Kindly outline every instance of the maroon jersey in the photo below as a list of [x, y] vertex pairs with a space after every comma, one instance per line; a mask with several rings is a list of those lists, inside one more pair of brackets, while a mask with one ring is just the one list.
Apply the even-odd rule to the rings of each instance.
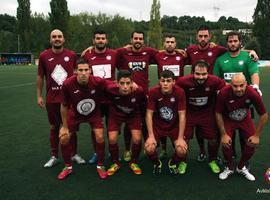
[[62, 89], [63, 97], [63, 103], [69, 106], [70, 108], [70, 113], [72, 120], [76, 119], [76, 121], [81, 121], [89, 119], [93, 117], [95, 117], [95, 115], [99, 115], [99, 105], [100, 97], [104, 90], [105, 83], [105, 79], [102, 79], [98, 77], [91, 76], [90, 75], [88, 84], [84, 86], [80, 85], [77, 80], [77, 77], [74, 75], [66, 80], [63, 85]]
[[93, 50], [92, 48], [91, 52], [87, 51], [84, 56], [84, 57], [88, 62], [91, 68], [93, 76], [113, 80], [115, 80], [115, 73], [117, 58], [117, 52], [114, 50], [106, 48], [106, 51], [103, 53], [96, 53], [94, 48]]
[[[198, 60], [202, 60], [206, 61], [209, 65], [208, 72], [211, 74], [213, 74], [213, 70], [215, 61], [217, 58], [219, 56], [226, 52], [227, 50], [226, 48], [218, 45], [211, 48], [212, 47], [209, 47], [205, 49], [201, 49], [200, 50], [199, 45], [192, 45], [188, 47], [186, 51], [188, 55], [189, 63], [189, 64], [194, 65]], [[192, 72], [193, 74], [194, 70], [192, 67]]]
[[179, 78], [176, 84], [180, 87], [184, 89], [186, 95], [187, 109], [187, 113], [192, 112], [200, 111], [201, 112], [205, 112], [210, 111], [214, 112], [216, 96], [218, 91], [226, 85], [224, 84], [226, 84], [224, 80], [216, 76], [212, 75], [208, 75], [208, 77], [204, 84], [199, 84], [195, 81], [194, 76], [193, 74], [185, 76]]
[[110, 111], [109, 113], [115, 116], [118, 116], [124, 118], [124, 117], [128, 117], [135, 114], [139, 114], [140, 112], [140, 107], [142, 103], [146, 101], [146, 97], [145, 97], [143, 89], [140, 87], [133, 91], [128, 95], [121, 95], [119, 91], [119, 88], [116, 83], [107, 83], [106, 90], [106, 96], [111, 102]]
[[171, 94], [167, 94], [165, 95], [161, 93], [161, 89], [159, 85], [149, 90], [149, 93], [147, 109], [152, 110], [154, 111], [153, 120], [153, 126], [156, 127], [162, 131], [167, 131], [172, 130], [178, 127], [179, 124], [179, 120], [178, 111], [185, 110], [186, 108], [186, 99], [185, 94], [183, 89], [176, 86], [173, 87], [173, 90]]
[[60, 103], [61, 101], [61, 90], [63, 83], [66, 79], [67, 78], [73, 75], [74, 69], [76, 65], [76, 55], [74, 52], [67, 49], [63, 49], [62, 53], [57, 54], [53, 53], [51, 49], [47, 49], [40, 54], [38, 68], [38, 75], [43, 77], [44, 76], [45, 76], [46, 84], [46, 103]]
[[170, 55], [165, 52], [160, 52], [155, 55], [155, 59], [158, 66], [158, 76], [160, 79], [160, 73], [164, 70], [169, 70], [173, 72], [176, 77], [179, 77], [184, 75], [184, 71], [185, 59], [182, 54], [177, 53], [173, 55]]
[[145, 47], [139, 52], [134, 52], [125, 48], [116, 49], [119, 54], [119, 61], [118, 66], [120, 70], [128, 70], [132, 71], [133, 77], [134, 82], [135, 82], [143, 88], [146, 93], [148, 90], [148, 86], [149, 82], [148, 77], [148, 70], [149, 64], [154, 63], [155, 61], [154, 57], [155, 55], [158, 51], [152, 48], [146, 47]]
[[218, 95], [217, 100], [216, 108], [216, 112], [221, 113], [222, 113], [225, 118], [234, 121], [240, 122], [245, 121], [251, 119], [250, 111], [249, 106], [253, 105], [260, 116], [266, 113], [266, 109], [260, 96], [251, 86], [247, 86], [245, 94], [241, 97], [234, 95], [232, 88], [229, 84], [221, 90]]

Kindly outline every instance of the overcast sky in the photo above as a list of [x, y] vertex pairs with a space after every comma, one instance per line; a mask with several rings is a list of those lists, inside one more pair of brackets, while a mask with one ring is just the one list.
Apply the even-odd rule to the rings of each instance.
[[[224, 16], [228, 17], [230, 16], [238, 18], [240, 21], [251, 22], [254, 11], [257, 4], [257, 0], [239, 0], [235, 1], [229, 0], [160, 0], [161, 6], [161, 16], [165, 15], [172, 16], [181, 16], [185, 15], [194, 16], [204, 16], [206, 20], [217, 21], [220, 16]], [[87, 12], [96, 14], [100, 12], [112, 15], [118, 14], [121, 16], [135, 20], [149, 20], [152, 0], [67, 0], [68, 4], [68, 8], [72, 14], [77, 14], [81, 12]], [[30, 0], [32, 13], [43, 13], [47, 15], [50, 10], [49, 0]], [[6, 13], [10, 15], [16, 16], [16, 10], [18, 6], [17, 0], [1, 0], [0, 14]]]

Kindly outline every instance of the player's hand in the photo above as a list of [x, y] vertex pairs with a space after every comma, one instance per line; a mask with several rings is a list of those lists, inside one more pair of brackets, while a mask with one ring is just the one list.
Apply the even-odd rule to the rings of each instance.
[[175, 49], [175, 52], [180, 54], [184, 57], [186, 58], [187, 56], [187, 54], [185, 50], [181, 49]]
[[61, 145], [65, 145], [64, 146], [68, 144], [70, 139], [70, 134], [68, 128], [62, 127], [61, 128], [59, 132], [59, 137], [60, 141], [59, 141]]
[[133, 90], [131, 91], [135, 91], [139, 88], [138, 84], [137, 84], [133, 81], [131, 89]]
[[258, 61], [259, 59], [258, 55], [257, 54], [254, 50], [251, 50], [249, 53], [249, 55], [252, 59], [254, 61]]
[[188, 149], [188, 146], [186, 142], [183, 138], [178, 138], [175, 142], [175, 147], [178, 152], [179, 152], [180, 150], [181, 154], [186, 154]]
[[259, 137], [254, 135], [252, 136], [250, 136], [247, 141], [247, 145], [253, 147], [255, 147], [259, 145]]
[[262, 94], [261, 90], [260, 90], [258, 85], [256, 84], [252, 84], [251, 86], [257, 91], [260, 96], [262, 96]]
[[38, 97], [37, 99], [37, 103], [40, 108], [44, 109], [45, 107], [45, 105], [42, 97]]
[[132, 45], [130, 44], [125, 45], [123, 48], [125, 48], [130, 51], [132, 50]]
[[221, 138], [221, 142], [222, 144], [225, 148], [229, 148], [230, 147], [232, 143], [232, 139], [231, 138], [228, 134], [224, 134]]
[[216, 45], [217, 47], [216, 43], [212, 42], [210, 42], [209, 45], [210, 48], [214, 48]]
[[82, 54], [81, 52], [81, 57], [83, 57], [87, 51], [91, 51], [93, 48], [93, 46], [88, 47], [87, 49], [83, 50]]
[[151, 151], [156, 148], [157, 144], [157, 143], [154, 137], [151, 137], [149, 136], [145, 143], [145, 148], [147, 151]]

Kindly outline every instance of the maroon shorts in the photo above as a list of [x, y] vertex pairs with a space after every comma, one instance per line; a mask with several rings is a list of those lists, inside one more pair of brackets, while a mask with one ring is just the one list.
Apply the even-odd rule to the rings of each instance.
[[110, 114], [108, 126], [108, 130], [111, 131], [119, 131], [121, 127], [122, 123], [126, 123], [126, 126], [131, 130], [141, 130], [142, 126], [142, 121], [141, 116], [140, 114], [136, 114], [129, 116], [125, 117], [121, 117], [113, 114]]
[[62, 122], [61, 117], [60, 111], [61, 103], [46, 103], [46, 108], [47, 112], [48, 120], [50, 124], [50, 125], [54, 125], [55, 127], [60, 126], [61, 122]]
[[82, 123], [89, 123], [89, 125], [90, 125], [92, 129], [103, 129], [104, 127], [102, 118], [98, 115], [99, 116], [94, 116], [90, 118], [82, 119], [78, 120], [71, 117], [68, 117], [68, 126], [69, 130], [71, 133], [79, 131], [79, 125]]
[[175, 128], [171, 130], [162, 130], [157, 127], [158, 126], [153, 126], [154, 135], [157, 142], [159, 142], [160, 138], [167, 137], [168, 137], [173, 141], [177, 140], [179, 131], [178, 127]]
[[247, 139], [251, 136], [255, 134], [255, 127], [253, 122], [251, 118], [251, 117], [248, 116], [244, 121], [234, 121], [227, 118], [224, 118], [224, 126], [227, 134], [231, 137], [236, 129], [240, 130], [239, 131], [245, 139]]
[[189, 140], [193, 138], [193, 135], [195, 127], [197, 128], [198, 132], [201, 137], [206, 139], [211, 140], [217, 139], [218, 130], [214, 114], [207, 112], [198, 113], [200, 112], [195, 112], [193, 113], [187, 113], [186, 118], [186, 124], [185, 131], [184, 135], [186, 140]]

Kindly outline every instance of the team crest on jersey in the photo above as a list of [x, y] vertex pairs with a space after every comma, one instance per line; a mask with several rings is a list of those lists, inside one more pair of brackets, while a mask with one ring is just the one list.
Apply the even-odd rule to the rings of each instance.
[[207, 91], [210, 91], [210, 89], [211, 88], [207, 87], [206, 86], [205, 91], [209, 92]]
[[95, 109], [96, 105], [94, 100], [92, 99], [84, 99], [80, 101], [77, 105], [77, 109], [78, 113], [80, 113], [82, 115], [86, 116], [88, 115]]
[[180, 59], [180, 56], [176, 56], [176, 60], [179, 61], [180, 61], [181, 57]]
[[107, 60], [111, 60], [113, 58], [109, 55], [107, 55], [106, 58]]
[[237, 109], [229, 113], [229, 118], [236, 121], [242, 121], [247, 115], [247, 109], [243, 108], [238, 108], [240, 109]]
[[268, 168], [265, 173], [264, 175], [265, 179], [269, 185], [270, 183], [270, 168]]
[[214, 54], [211, 52], [212, 51], [208, 52], [208, 56], [210, 57]]
[[161, 109], [160, 107], [160, 117], [166, 121], [168, 121], [172, 120], [173, 116], [173, 113], [171, 108], [166, 107], [162, 107]]
[[244, 64], [244, 60], [243, 62], [242, 60], [238, 62], [239, 65], [243, 65]]
[[91, 90], [90, 94], [91, 92], [91, 94], [95, 94], [96, 90]]
[[171, 103], [175, 102], [175, 97], [171, 97], [170, 100], [170, 102], [173, 102]]
[[67, 56], [65, 56], [64, 59], [65, 62], [67, 62], [71, 59]]
[[131, 101], [132, 103], [136, 102], [136, 98], [132, 98]]

